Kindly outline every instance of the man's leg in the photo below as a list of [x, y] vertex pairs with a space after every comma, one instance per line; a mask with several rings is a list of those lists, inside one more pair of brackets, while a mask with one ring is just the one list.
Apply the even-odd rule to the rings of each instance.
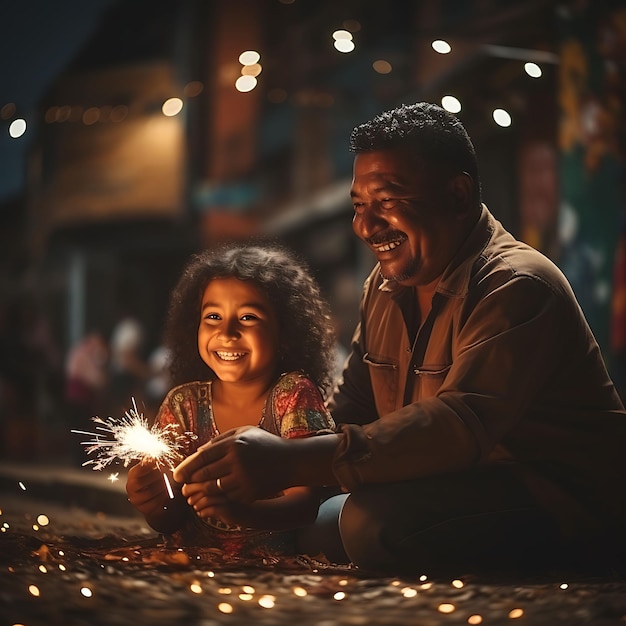
[[340, 494], [329, 497], [321, 503], [315, 523], [297, 530], [297, 551], [302, 554], [307, 554], [313, 558], [322, 554], [331, 562], [337, 564], [347, 564], [349, 560], [344, 549], [339, 528], [339, 520], [342, 508], [349, 494]]
[[540, 567], [550, 562], [560, 541], [558, 529], [551, 517], [539, 508], [525, 488], [504, 468], [482, 469], [398, 483], [365, 486], [351, 494], [343, 506], [340, 518], [340, 531], [346, 553], [351, 561], [362, 568], [380, 571], [409, 571], [413, 573], [428, 573], [469, 570]]

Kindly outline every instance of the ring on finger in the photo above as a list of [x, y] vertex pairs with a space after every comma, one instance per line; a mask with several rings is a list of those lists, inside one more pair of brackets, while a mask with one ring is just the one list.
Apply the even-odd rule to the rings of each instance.
[[223, 487], [222, 485], [221, 478], [217, 478], [216, 480], [216, 484], [217, 488], [219, 491], [223, 491]]

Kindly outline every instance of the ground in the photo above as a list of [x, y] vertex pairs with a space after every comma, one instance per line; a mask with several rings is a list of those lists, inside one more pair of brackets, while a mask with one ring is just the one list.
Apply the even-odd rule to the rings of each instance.
[[207, 626], [222, 624], [245, 624], [317, 626], [354, 625], [405, 625], [431, 626], [469, 624], [499, 625], [516, 622], [541, 626], [590, 624], [596, 626], [626, 623], [626, 578], [614, 574], [598, 576], [546, 575], [523, 578], [514, 574], [481, 576], [464, 573], [443, 577], [429, 577], [427, 572], [416, 572], [415, 576], [383, 577], [306, 558], [277, 561], [225, 563], [212, 551], [172, 549], [137, 516], [122, 507], [116, 514], [94, 510], [87, 498], [74, 503], [58, 502], [58, 489], [55, 497], [45, 497], [27, 484], [5, 477], [0, 498], [0, 626], [25, 625], [104, 626], [192, 624]]

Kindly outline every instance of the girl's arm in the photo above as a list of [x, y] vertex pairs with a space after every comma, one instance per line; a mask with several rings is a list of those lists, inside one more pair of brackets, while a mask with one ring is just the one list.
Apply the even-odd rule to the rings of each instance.
[[308, 525], [315, 521], [319, 507], [320, 495], [315, 489], [307, 487], [291, 487], [275, 497], [256, 501], [252, 503], [243, 503], [230, 500], [224, 496], [207, 497], [206, 492], [200, 483], [190, 483], [183, 486], [183, 494], [187, 497], [187, 501], [195, 510], [197, 515], [202, 518], [211, 517], [216, 518], [230, 525], [237, 525], [245, 527], [267, 530], [286, 530]]

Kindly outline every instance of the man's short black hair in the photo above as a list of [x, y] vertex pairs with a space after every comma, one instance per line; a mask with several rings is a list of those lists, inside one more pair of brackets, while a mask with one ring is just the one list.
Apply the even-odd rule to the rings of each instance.
[[409, 105], [404, 104], [394, 109], [383, 112], [370, 120], [355, 127], [350, 135], [349, 146], [351, 152], [358, 153], [393, 148], [403, 148], [453, 176], [464, 171], [472, 178], [475, 184], [475, 199], [481, 201], [480, 181], [475, 150], [468, 133], [459, 119], [438, 105], [424, 102]]

